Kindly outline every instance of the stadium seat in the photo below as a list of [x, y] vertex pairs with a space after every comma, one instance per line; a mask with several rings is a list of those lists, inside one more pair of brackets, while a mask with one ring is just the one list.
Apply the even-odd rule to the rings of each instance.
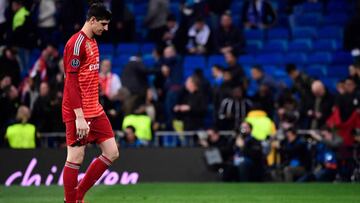
[[131, 56], [132, 55], [124, 54], [122, 55], [118, 55], [117, 57], [113, 57], [112, 61], [112, 65], [119, 68], [119, 69], [123, 69], [126, 64], [128, 63]]
[[135, 7], [134, 5], [134, 9], [133, 12], [134, 16], [145, 15], [146, 15], [147, 11], [147, 4], [145, 3], [139, 3], [138, 5], [137, 3]]
[[214, 65], [217, 64], [222, 66], [225, 67], [227, 66], [227, 64], [223, 55], [211, 55], [210, 57], [209, 55], [208, 62], [208, 68], [210, 68]]
[[320, 65], [311, 65], [305, 69], [305, 72], [311, 76], [312, 76], [318, 79], [323, 77], [327, 76], [327, 71], [326, 66]]
[[302, 39], [298, 39], [289, 43], [288, 47], [288, 51], [291, 52], [308, 52], [312, 50], [312, 41], [310, 40]]
[[261, 54], [256, 57], [256, 59], [257, 63], [264, 66], [267, 65], [280, 65], [280, 66], [284, 64], [284, 56], [282, 54], [276, 53], [274, 54]]
[[295, 18], [295, 22], [297, 26], [310, 26], [315, 27], [321, 25], [322, 19], [322, 17], [320, 13], [308, 13], [310, 14], [306, 14], [296, 15]]
[[285, 63], [291, 63], [299, 65], [306, 65], [308, 63], [307, 60], [307, 55], [305, 53], [299, 52], [294, 52], [286, 54], [285, 59]]
[[309, 54], [308, 57], [308, 63], [309, 65], [322, 64], [327, 64], [331, 63], [332, 60], [330, 59], [332, 58], [330, 53], [326, 52], [317, 52], [315, 53]]
[[341, 51], [333, 53], [333, 64], [342, 65], [342, 64], [347, 65], [351, 64], [353, 62], [353, 58], [349, 52]]
[[259, 40], [247, 40], [246, 43], [246, 51], [250, 53], [256, 53], [263, 48], [263, 42]]
[[140, 52], [143, 54], [151, 54], [155, 47], [155, 44], [151, 43], [145, 43], [143, 44], [142, 44], [140, 48]]
[[324, 27], [319, 30], [318, 29], [317, 37], [320, 39], [342, 39], [343, 34], [342, 33], [342, 28], [337, 26], [330, 26], [328, 27]]
[[199, 68], [204, 69], [206, 66], [206, 58], [203, 56], [185, 56], [183, 66], [185, 71], [187, 70], [191, 70], [191, 71], [197, 68]]
[[320, 12], [318, 13], [322, 12], [323, 8], [323, 7], [322, 3], [314, 3], [309, 2], [305, 3], [300, 6], [302, 11], [305, 13]]
[[298, 28], [294, 28], [292, 32], [292, 38], [295, 39], [312, 39], [316, 37], [316, 30], [314, 28], [310, 27], [296, 27]]
[[287, 49], [287, 40], [270, 40], [272, 41], [267, 42], [262, 50], [264, 52], [272, 53], [274, 52], [278, 52], [282, 53], [286, 51]]
[[322, 39], [315, 41], [313, 44], [313, 50], [316, 51], [335, 51], [337, 48], [337, 44], [335, 40], [327, 39]]
[[101, 55], [113, 55], [114, 53], [114, 48], [112, 44], [99, 44], [98, 46], [100, 54]]
[[123, 44], [119, 44], [117, 48], [117, 54], [129, 54], [134, 55], [139, 54], [139, 45], [136, 43], [121, 43]]
[[282, 39], [284, 40], [289, 39], [289, 30], [285, 28], [272, 28], [274, 29], [270, 29], [267, 34], [267, 39], [270, 40]]
[[323, 25], [324, 26], [344, 26], [346, 24], [349, 19], [349, 15], [346, 13], [335, 13], [327, 16], [324, 16]]
[[256, 58], [252, 55], [243, 55], [238, 58], [238, 63], [245, 66], [251, 66], [256, 64], [257, 63]]
[[343, 66], [337, 65], [339, 66], [334, 66], [328, 67], [328, 75], [329, 77], [338, 78], [343, 79], [341, 78], [346, 78], [349, 74], [347, 66]]
[[262, 30], [256, 29], [252, 29], [250, 30], [245, 30], [244, 32], [246, 41], [247, 40], [264, 40], [264, 32]]

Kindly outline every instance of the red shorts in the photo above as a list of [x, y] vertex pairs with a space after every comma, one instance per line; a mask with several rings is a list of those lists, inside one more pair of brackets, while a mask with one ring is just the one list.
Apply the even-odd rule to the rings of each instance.
[[105, 113], [97, 117], [86, 119], [89, 125], [90, 129], [89, 134], [84, 138], [80, 140], [78, 140], [78, 136], [76, 133], [76, 128], [75, 121], [70, 121], [65, 123], [66, 127], [66, 142], [68, 146], [78, 146], [85, 145], [89, 143], [96, 143], [98, 144], [103, 142], [106, 140], [114, 137], [114, 133], [112, 129], [111, 125]]

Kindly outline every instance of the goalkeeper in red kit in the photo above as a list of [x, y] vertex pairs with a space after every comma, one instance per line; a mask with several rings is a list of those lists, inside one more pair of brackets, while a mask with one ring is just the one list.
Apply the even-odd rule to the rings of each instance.
[[[98, 73], [99, 69], [99, 53], [97, 43], [93, 36], [99, 35], [108, 30], [108, 26], [111, 18], [111, 14], [102, 3], [95, 3], [90, 6], [85, 23], [81, 30], [70, 38], [65, 47], [64, 54], [65, 82], [62, 107], [63, 120], [66, 126], [67, 159], [63, 171], [64, 193], [66, 203], [74, 203], [83, 202], [85, 193], [89, 190], [118, 156], [119, 153], [112, 129], [111, 125], [98, 99], [99, 83]], [[79, 183], [78, 180], [78, 172], [84, 158], [85, 148], [87, 143], [97, 143], [103, 153], [94, 160], [88, 168], [84, 177]]]

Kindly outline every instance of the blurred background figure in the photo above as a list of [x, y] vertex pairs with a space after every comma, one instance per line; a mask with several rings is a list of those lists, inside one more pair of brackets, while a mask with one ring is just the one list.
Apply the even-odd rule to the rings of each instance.
[[38, 137], [37, 136], [36, 128], [35, 125], [28, 123], [31, 113], [29, 108], [25, 106], [20, 106], [18, 109], [16, 117], [17, 123], [11, 125], [7, 128], [6, 132], [5, 137], [9, 144], [10, 148], [19, 149], [33, 149], [37, 147], [36, 141]]
[[277, 19], [277, 15], [274, 9], [269, 1], [263, 0], [249, 0], [244, 3], [242, 10], [242, 19], [244, 27], [244, 28], [249, 29], [253, 29], [255, 28], [260, 29], [264, 29], [271, 28], [276, 23]]

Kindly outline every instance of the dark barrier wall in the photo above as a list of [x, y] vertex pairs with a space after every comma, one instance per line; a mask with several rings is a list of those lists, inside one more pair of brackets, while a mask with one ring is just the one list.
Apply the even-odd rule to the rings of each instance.
[[[205, 164], [203, 156], [203, 150], [191, 148], [183, 149], [164, 149], [158, 148], [148, 149], [126, 149], [120, 150], [120, 157], [104, 174], [97, 183], [110, 185], [117, 184], [135, 184], [141, 182], [199, 182], [216, 181], [216, 175], [208, 170]], [[25, 186], [34, 185], [46, 185], [55, 184], [62, 185], [62, 170], [66, 156], [66, 149], [58, 150], [50, 149], [28, 150], [8, 150], [2, 149], [0, 152], [0, 184], [4, 184], [8, 186], [18, 184]], [[80, 171], [80, 179], [89, 164], [100, 153], [98, 149], [89, 148], [86, 152], [86, 157]]]

